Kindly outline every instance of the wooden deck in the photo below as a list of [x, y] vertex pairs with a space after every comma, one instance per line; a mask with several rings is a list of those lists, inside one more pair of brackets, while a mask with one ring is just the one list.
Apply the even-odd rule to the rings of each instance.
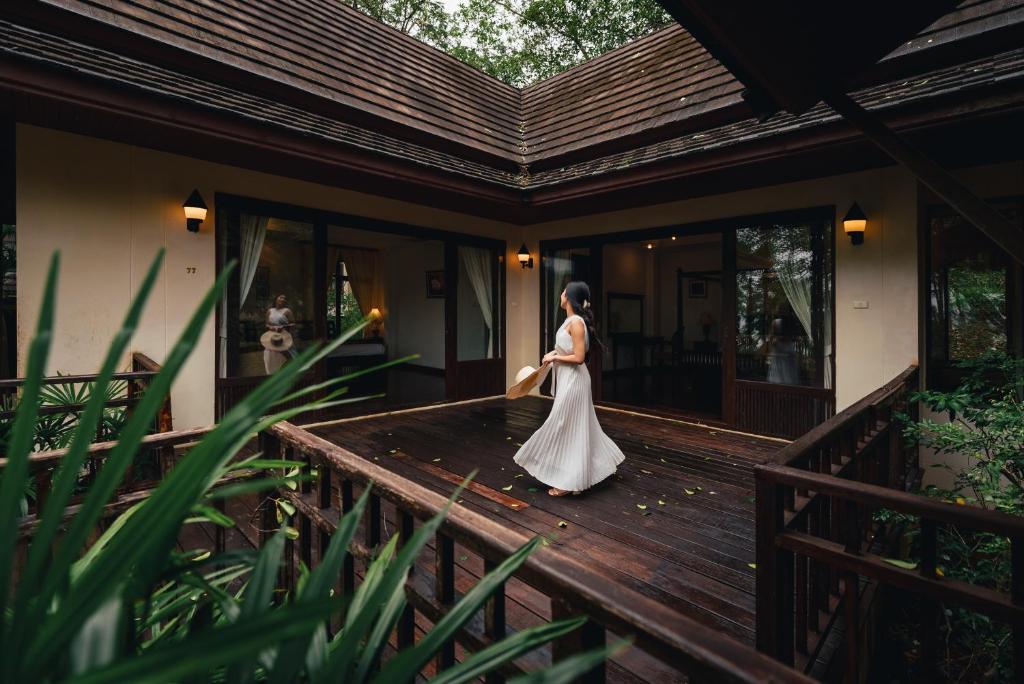
[[[438, 492], [451, 493], [454, 484], [473, 471], [479, 471], [460, 503], [527, 535], [545, 535], [554, 547], [614, 579], [745, 643], [754, 644], [754, 514], [752, 466], [768, 459], [784, 442], [696, 424], [602, 408], [597, 411], [605, 431], [625, 451], [626, 459], [615, 476], [582, 496], [555, 498], [511, 460], [518, 447], [543, 421], [549, 409], [549, 400], [531, 397], [515, 402], [496, 399], [355, 419], [311, 427], [310, 431]], [[549, 618], [549, 602], [534, 599], [525, 585], [509, 595], [509, 623], [512, 628]], [[473, 576], [480, 573], [470, 560], [460, 570]]]

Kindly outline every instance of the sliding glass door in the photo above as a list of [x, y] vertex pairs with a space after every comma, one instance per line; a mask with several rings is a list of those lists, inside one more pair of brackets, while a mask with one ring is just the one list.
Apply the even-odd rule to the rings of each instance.
[[503, 393], [505, 381], [504, 342], [504, 278], [503, 249], [496, 246], [458, 244], [450, 241], [446, 250], [446, 271], [450, 284], [446, 297], [447, 347], [448, 365], [447, 380], [449, 397], [459, 400]]

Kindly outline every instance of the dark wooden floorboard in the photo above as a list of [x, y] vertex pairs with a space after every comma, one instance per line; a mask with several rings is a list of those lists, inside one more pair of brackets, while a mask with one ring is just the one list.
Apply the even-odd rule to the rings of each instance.
[[[453, 491], [452, 480], [476, 472], [474, 481], [486, 490], [463, 492], [461, 503], [526, 535], [545, 535], [556, 548], [617, 581], [747, 643], [753, 643], [754, 609], [754, 538], [753, 466], [770, 458], [784, 443], [717, 427], [598, 408], [599, 420], [607, 433], [627, 455], [615, 476], [581, 496], [555, 498], [511, 460], [517, 449], [542, 424], [551, 406], [548, 400], [531, 397], [514, 402], [490, 400], [346, 421], [313, 428], [313, 432], [443, 494]], [[519, 581], [509, 584], [509, 625], [517, 630], [549, 618], [548, 600]], [[480, 559], [459, 549], [459, 590], [464, 590], [483, 572]], [[654, 674], [658, 664], [643, 661], [642, 654], [622, 657], [614, 671]], [[387, 529], [394, 530], [393, 514], [385, 513]], [[420, 562], [429, 568], [429, 557]]]

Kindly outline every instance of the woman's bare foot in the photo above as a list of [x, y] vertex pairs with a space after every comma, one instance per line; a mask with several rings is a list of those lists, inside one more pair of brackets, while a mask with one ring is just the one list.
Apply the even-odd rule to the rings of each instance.
[[548, 490], [548, 494], [551, 496], [564, 496], [578, 493], [570, 490], [563, 490], [553, 487]]

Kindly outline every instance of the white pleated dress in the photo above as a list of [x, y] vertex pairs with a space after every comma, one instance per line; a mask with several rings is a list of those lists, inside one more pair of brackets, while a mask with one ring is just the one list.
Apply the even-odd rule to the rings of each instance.
[[[554, 396], [550, 414], [543, 424], [516, 453], [514, 461], [539, 481], [559, 489], [573, 491], [586, 490], [614, 473], [617, 467], [624, 459], [624, 454], [600, 427], [593, 404], [589, 371], [585, 364], [557, 363], [553, 367], [552, 388]], [[567, 318], [555, 335], [556, 351], [561, 355], [571, 354], [573, 345], [568, 326], [571, 320], [581, 318], [575, 315]], [[586, 332], [586, 346], [589, 350], [589, 336]]]

